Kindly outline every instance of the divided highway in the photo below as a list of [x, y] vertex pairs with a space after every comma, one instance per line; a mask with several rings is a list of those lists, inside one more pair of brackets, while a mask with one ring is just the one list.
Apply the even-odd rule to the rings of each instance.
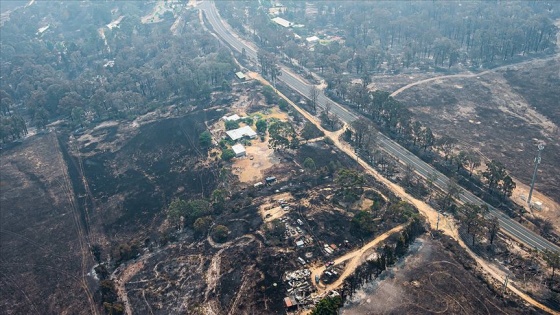
[[[450, 181], [446, 176], [439, 172], [416, 156], [393, 141], [383, 134], [378, 133], [377, 137], [380, 148], [412, 167], [420, 174], [425, 177], [431, 174], [437, 174], [437, 179], [434, 184], [443, 189], [447, 189]], [[526, 228], [500, 211], [487, 204], [490, 210], [489, 214], [497, 217], [503, 231], [527, 245], [539, 250], [549, 250], [560, 251], [560, 248], [547, 240]], [[234, 49], [240, 52], [244, 49], [248, 58], [257, 62], [257, 52], [255, 47], [246, 43], [239, 38], [233, 35], [231, 30], [221, 19], [213, 3], [209, 1], [205, 1], [200, 4], [200, 9], [204, 11], [207, 19], [219, 37]], [[283, 66], [281, 68], [281, 75], [278, 79], [302, 95], [308, 97], [311, 85], [307, 83], [298, 75], [293, 73]], [[339, 104], [331, 100], [321, 91], [317, 99], [318, 107], [323, 108], [328, 100], [332, 105], [331, 111], [347, 124], [361, 117], [357, 114], [348, 110]], [[471, 203], [479, 205], [486, 204], [485, 202], [466, 190], [461, 188], [460, 201], [467, 203]]]

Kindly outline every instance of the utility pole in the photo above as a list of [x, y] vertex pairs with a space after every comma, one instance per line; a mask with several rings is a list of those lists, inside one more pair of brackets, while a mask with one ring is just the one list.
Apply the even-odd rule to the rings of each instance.
[[502, 294], [505, 294], [505, 290], [506, 291], [509, 280], [509, 274], [510, 273], [506, 274], [506, 276], [503, 287], [503, 290]]
[[534, 161], [535, 165], [534, 166], [534, 173], [533, 173], [531, 185], [530, 190], [527, 201], [530, 209], [531, 207], [531, 200], [535, 182], [536, 178], [538, 165], [540, 164], [541, 160], [541, 152], [544, 148], [544, 146], [542, 143], [538, 145], [538, 154]]

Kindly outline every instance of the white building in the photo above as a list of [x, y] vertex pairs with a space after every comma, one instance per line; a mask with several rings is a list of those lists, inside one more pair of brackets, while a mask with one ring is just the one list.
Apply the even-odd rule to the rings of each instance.
[[316, 36], [310, 36], [312, 37], [307, 37], [306, 40], [308, 43], [311, 43], [319, 41], [319, 38]]
[[272, 21], [283, 27], [287, 28], [293, 26], [294, 23], [286, 20], [280, 17], [276, 17], [272, 19]]
[[240, 144], [237, 144], [232, 146], [232, 150], [234, 151], [235, 155], [235, 157], [239, 157], [246, 156], [246, 150], [244, 146]]
[[237, 121], [242, 118], [236, 114], [232, 114], [234, 115], [226, 116], [224, 116], [221, 118], [225, 121]]
[[228, 131], [226, 131], [226, 133], [231, 139], [235, 141], [244, 137], [247, 137], [251, 139], [255, 138], [258, 134], [249, 126], [245, 126], [240, 128]]

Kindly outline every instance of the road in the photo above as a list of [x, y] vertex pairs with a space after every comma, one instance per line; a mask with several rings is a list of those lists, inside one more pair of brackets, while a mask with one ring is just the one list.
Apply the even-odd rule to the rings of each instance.
[[[496, 216], [499, 220], [501, 229], [507, 234], [527, 245], [539, 250], [549, 250], [560, 251], [559, 247], [533, 232], [495, 208], [487, 204], [473, 194], [462, 188], [460, 198], [462, 202], [480, 205], [485, 204], [489, 206], [489, 216]], [[414, 168], [418, 174], [427, 177], [431, 174], [438, 175], [434, 184], [442, 189], [446, 189], [450, 183], [449, 178], [442, 174], [413, 154], [381, 133], [378, 133], [377, 137], [380, 148], [397, 158], [402, 162]], [[218, 36], [231, 47], [239, 52], [244, 50], [248, 58], [257, 63], [257, 50], [254, 45], [245, 41], [234, 34], [230, 27], [222, 21], [213, 3], [209, 1], [203, 1], [199, 7], [205, 14], [209, 22]], [[309, 96], [311, 85], [299, 76], [281, 65], [281, 74], [278, 79], [305, 97]], [[331, 111], [343, 121], [349, 124], [361, 116], [350, 111], [339, 104], [329, 99], [321, 90], [317, 102], [319, 108], [323, 108], [327, 101], [332, 104]]]
[[[368, 243], [361, 247], [338, 258], [334, 259], [334, 264], [338, 265], [345, 262], [345, 265], [341, 275], [337, 280], [330, 284], [321, 286], [317, 282], [316, 285], [318, 293], [330, 292], [328, 291], [334, 290], [340, 287], [346, 278], [353, 274], [356, 269], [363, 263], [365, 253], [372, 248], [374, 248], [384, 241], [390, 236], [398, 232], [402, 231], [406, 224], [402, 224], [378, 236]], [[313, 281], [322, 275], [326, 268], [323, 264], [310, 269], [311, 277]]]

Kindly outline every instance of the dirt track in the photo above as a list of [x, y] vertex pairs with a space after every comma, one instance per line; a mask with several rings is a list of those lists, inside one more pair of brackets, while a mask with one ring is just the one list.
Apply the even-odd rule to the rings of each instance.
[[[347, 262], [344, 268], [344, 271], [336, 281], [328, 285], [323, 287], [316, 285], [319, 294], [336, 289], [343, 284], [344, 280], [354, 272], [356, 268], [363, 263], [363, 256], [369, 249], [373, 248], [393, 234], [402, 230], [406, 224], [402, 224], [380, 235], [362, 247], [346, 254], [334, 260], [335, 265], [345, 262]], [[311, 279], [316, 279], [316, 276], [320, 277], [320, 276], [326, 268], [324, 265], [311, 268]]]
[[[432, 82], [438, 80], [444, 79], [459, 78], [471, 78], [481, 76], [490, 73], [510, 68], [515, 68], [515, 67], [534, 62], [536, 60], [528, 60], [512, 65], [506, 65], [476, 73], [471, 73], [448, 75], [444, 75], [425, 79], [408, 84], [398, 89], [389, 95], [392, 97], [394, 97], [406, 90], [412, 87], [426, 83]], [[540, 59], [540, 61], [545, 61], [553, 59], [558, 58], [558, 54], [547, 58]]]

